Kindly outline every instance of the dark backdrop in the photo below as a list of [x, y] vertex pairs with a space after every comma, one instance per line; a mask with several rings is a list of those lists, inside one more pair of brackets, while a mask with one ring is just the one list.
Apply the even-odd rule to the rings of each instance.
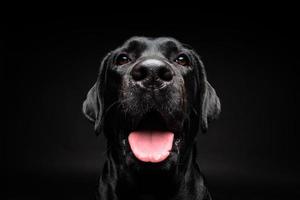
[[181, 20], [169, 18], [162, 20], [159, 16], [143, 22], [124, 16], [116, 20], [103, 17], [64, 17], [56, 18], [26, 17], [22, 16], [9, 19], [5, 25], [4, 48], [4, 75], [2, 89], [4, 127], [1, 132], [2, 142], [1, 154], [3, 178], [6, 187], [3, 195], [7, 199], [91, 199], [105, 156], [105, 140], [103, 136], [96, 137], [93, 133], [93, 128], [81, 113], [81, 106], [86, 94], [95, 81], [101, 59], [108, 51], [114, 49], [129, 37], [136, 35], [147, 36], [172, 36], [185, 43], [191, 44], [201, 55], [207, 71], [208, 79], [217, 91], [222, 103], [222, 112], [219, 120], [212, 123], [207, 134], [198, 137], [200, 167], [208, 180], [208, 185], [215, 199], [285, 199], [299, 194], [299, 157], [298, 153], [299, 129], [296, 123], [297, 82], [296, 63], [299, 52], [296, 43], [298, 39], [295, 28], [297, 24], [293, 18], [268, 16], [262, 19], [251, 16], [217, 16], [213, 14], [201, 17], [194, 13]]

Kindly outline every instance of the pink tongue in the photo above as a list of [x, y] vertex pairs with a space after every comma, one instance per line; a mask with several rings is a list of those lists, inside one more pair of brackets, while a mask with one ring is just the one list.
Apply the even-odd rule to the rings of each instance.
[[160, 162], [166, 159], [170, 153], [170, 151], [172, 147], [174, 135], [172, 132], [144, 131], [140, 132], [131, 132], [128, 137], [129, 142], [131, 149], [136, 157], [140, 160], [144, 162], [150, 162], [155, 163]]

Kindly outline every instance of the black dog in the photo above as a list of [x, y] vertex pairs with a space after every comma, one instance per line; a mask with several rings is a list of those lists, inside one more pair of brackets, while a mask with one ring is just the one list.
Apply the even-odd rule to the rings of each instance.
[[198, 55], [188, 46], [183, 44], [172, 38], [156, 38], [134, 37], [127, 41], [120, 47], [106, 55], [101, 64], [97, 81], [87, 94], [87, 98], [83, 104], [83, 111], [86, 117], [94, 124], [96, 133], [104, 133], [107, 139], [107, 159], [99, 183], [97, 193], [97, 199], [106, 200], [124, 199], [128, 200], [139, 199], [186, 199], [190, 200], [211, 199], [210, 195], [204, 184], [204, 179], [199, 169], [196, 159], [196, 145], [195, 141], [197, 132], [205, 132], [208, 127], [208, 123], [220, 114], [220, 103], [215, 91], [206, 79], [205, 69]]

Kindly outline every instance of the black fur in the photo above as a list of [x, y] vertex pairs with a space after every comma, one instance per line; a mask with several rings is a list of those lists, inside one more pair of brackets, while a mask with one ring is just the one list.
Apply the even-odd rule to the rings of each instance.
[[[210, 195], [204, 183], [204, 179], [199, 169], [196, 159], [196, 148], [195, 139], [198, 132], [206, 132], [210, 121], [217, 118], [220, 112], [220, 103], [215, 91], [207, 81], [204, 67], [197, 53], [189, 47], [172, 38], [156, 38], [134, 37], [126, 41], [122, 46], [107, 54], [101, 64], [97, 80], [88, 93], [87, 98], [83, 104], [83, 113], [94, 125], [96, 134], [104, 133], [107, 139], [107, 159], [100, 178], [96, 197], [101, 200], [142, 199], [186, 199], [190, 200], [211, 199]], [[141, 126], [160, 126], [160, 128], [169, 130], [175, 133], [173, 148], [168, 158], [161, 163], [144, 163], [135, 158], [130, 149], [127, 138], [130, 132], [139, 128]], [[155, 58], [162, 60], [173, 73], [172, 81], [161, 90], [147, 90], [138, 86], [131, 76], [132, 70], [142, 59]], [[184, 66], [175, 62], [177, 56], [183, 53], [189, 58], [189, 65]], [[120, 66], [115, 63], [121, 53], [124, 53], [129, 57], [131, 61]], [[160, 125], [161, 121], [165, 121], [165, 125]]]

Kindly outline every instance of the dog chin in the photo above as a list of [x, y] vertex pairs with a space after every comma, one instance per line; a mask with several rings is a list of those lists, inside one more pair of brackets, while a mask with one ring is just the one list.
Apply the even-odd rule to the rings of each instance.
[[144, 162], [137, 159], [133, 153], [129, 153], [126, 157], [126, 164], [128, 168], [132, 169], [132, 171], [141, 172], [139, 173], [156, 172], [163, 172], [170, 171], [176, 166], [178, 162], [179, 154], [175, 152], [171, 152], [165, 160], [158, 162]]

